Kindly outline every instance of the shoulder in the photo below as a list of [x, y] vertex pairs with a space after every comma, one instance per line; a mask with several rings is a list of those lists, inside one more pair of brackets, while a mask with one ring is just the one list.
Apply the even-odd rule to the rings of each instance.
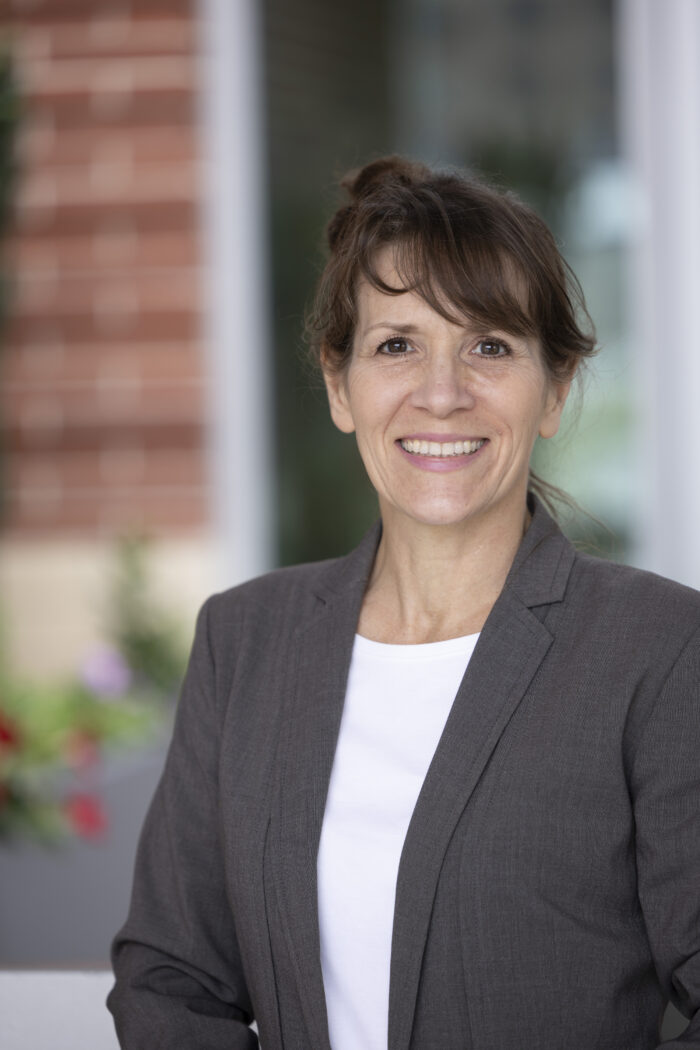
[[296, 660], [302, 634], [314, 630], [330, 603], [335, 603], [335, 613], [342, 611], [346, 619], [353, 619], [355, 606], [361, 599], [378, 540], [379, 530], [374, 527], [366, 536], [358, 548], [343, 557], [293, 566], [275, 570], [213, 595], [205, 602], [199, 613], [192, 651], [192, 662], [209, 680], [221, 706], [226, 707], [229, 703], [233, 682], [245, 683], [245, 688], [236, 691], [238, 705], [252, 703], [269, 690], [271, 682], [284, 683], [290, 664]]
[[593, 639], [600, 653], [608, 651], [624, 654], [630, 663], [670, 668], [688, 646], [700, 648], [700, 591], [644, 570], [611, 562], [577, 552], [574, 557], [564, 599], [567, 621], [578, 637]]
[[291, 566], [274, 570], [212, 595], [205, 602], [204, 611], [211, 622], [229, 621], [259, 609], [268, 615], [276, 617], [290, 607], [295, 608], [298, 614], [302, 614], [308, 605], [315, 603], [315, 595], [324, 589], [323, 582], [327, 575], [343, 559], [330, 559]]
[[248, 683], [247, 695], [258, 696], [260, 691], [249, 687], [261, 675], [265, 680], [276, 672], [279, 676], [292, 658], [295, 651], [297, 627], [312, 617], [318, 602], [316, 591], [327, 570], [333, 566], [333, 560], [275, 570], [210, 596], [203, 604], [197, 617], [190, 657], [191, 672], [215, 700], [215, 705], [223, 712], [229, 704], [232, 684], [238, 675]]
[[700, 592], [692, 588], [649, 571], [576, 552], [571, 575], [571, 585], [574, 590], [586, 592], [591, 599], [625, 603], [630, 610], [637, 608], [647, 610], [656, 609], [660, 615], [680, 615], [695, 618], [700, 626]]

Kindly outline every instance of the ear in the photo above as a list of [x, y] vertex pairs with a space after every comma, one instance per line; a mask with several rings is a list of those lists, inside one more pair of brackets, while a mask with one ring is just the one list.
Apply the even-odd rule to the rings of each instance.
[[559, 429], [562, 414], [573, 380], [573, 375], [567, 379], [559, 381], [552, 380], [550, 383], [545, 406], [539, 429], [539, 436], [544, 439], [553, 438]]
[[350, 405], [347, 387], [347, 370], [339, 370], [331, 364], [330, 356], [326, 348], [321, 347], [321, 365], [329, 403], [331, 418], [338, 429], [347, 434], [354, 432], [355, 427]]

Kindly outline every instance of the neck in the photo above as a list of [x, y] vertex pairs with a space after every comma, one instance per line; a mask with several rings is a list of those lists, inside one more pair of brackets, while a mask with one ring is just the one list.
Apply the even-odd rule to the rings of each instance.
[[527, 510], [523, 507], [522, 513], [497, 519], [496, 524], [488, 520], [470, 521], [469, 526], [428, 526], [415, 522], [397, 521], [390, 515], [383, 515], [383, 532], [359, 621], [359, 633], [376, 641], [399, 644], [415, 644], [462, 636], [480, 631], [500, 593], [529, 521]]

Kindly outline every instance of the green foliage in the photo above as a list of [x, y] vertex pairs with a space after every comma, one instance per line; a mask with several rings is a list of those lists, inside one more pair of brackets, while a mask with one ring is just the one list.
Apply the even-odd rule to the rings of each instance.
[[139, 745], [153, 734], [168, 716], [185, 668], [185, 651], [177, 626], [149, 597], [146, 544], [141, 540], [123, 540], [117, 550], [117, 569], [111, 598], [109, 640], [89, 653], [76, 673], [67, 681], [46, 684], [25, 682], [6, 672], [0, 674], [0, 842], [25, 837], [57, 842], [70, 833], [96, 839], [107, 830], [108, 818], [99, 794], [99, 769], [104, 756], [115, 749]]
[[156, 727], [157, 710], [134, 699], [106, 702], [78, 681], [46, 687], [22, 683], [6, 678], [0, 684], [0, 841], [27, 835], [44, 839], [57, 839], [67, 833], [74, 832], [93, 838], [106, 828], [106, 816], [94, 787], [96, 768], [105, 750], [139, 742]]
[[155, 604], [149, 593], [147, 566], [148, 545], [146, 540], [127, 536], [119, 542], [117, 570], [110, 616], [110, 634], [134, 675], [137, 683], [143, 688], [152, 689], [165, 696], [174, 696], [184, 673], [186, 658], [182, 637], [177, 623]]

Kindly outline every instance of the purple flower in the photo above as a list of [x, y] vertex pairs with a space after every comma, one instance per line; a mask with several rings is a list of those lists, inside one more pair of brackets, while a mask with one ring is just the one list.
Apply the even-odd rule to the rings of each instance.
[[124, 694], [131, 684], [132, 678], [131, 670], [119, 651], [107, 646], [97, 646], [88, 656], [84, 662], [81, 671], [81, 680], [86, 687], [99, 696], [106, 698], [115, 698]]

